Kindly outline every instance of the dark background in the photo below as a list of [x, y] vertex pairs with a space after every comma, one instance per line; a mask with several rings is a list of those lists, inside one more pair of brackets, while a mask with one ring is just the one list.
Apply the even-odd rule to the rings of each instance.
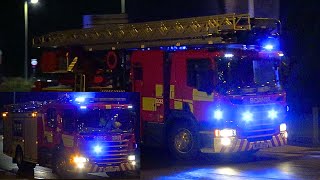
[[[311, 106], [319, 105], [320, 101], [320, 65], [318, 56], [320, 35], [318, 12], [319, 10], [318, 1], [314, 0], [303, 1], [299, 0], [280, 0], [280, 18], [282, 22], [283, 34], [282, 48], [291, 63], [290, 65], [291, 73], [289, 84], [286, 86], [290, 103], [302, 110], [309, 111]], [[29, 7], [29, 27], [30, 35], [29, 39], [36, 35], [43, 34], [47, 32], [82, 27], [82, 15], [89, 14], [105, 14], [120, 13], [120, 0], [40, 0], [39, 5]], [[127, 0], [126, 6], [130, 21], [140, 21], [166, 19], [195, 16], [218, 14], [224, 13], [224, 5], [222, 0], [200, 0], [196, 1], [170, 0]], [[0, 48], [4, 53], [3, 62], [4, 60], [5, 75], [10, 76], [23, 76], [24, 47], [24, 30], [23, 7], [23, 0], [2, 0], [0, 8]]]

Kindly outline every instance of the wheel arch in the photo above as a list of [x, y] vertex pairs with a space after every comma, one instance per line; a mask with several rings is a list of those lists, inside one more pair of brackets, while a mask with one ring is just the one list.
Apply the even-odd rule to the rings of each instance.
[[165, 129], [166, 137], [168, 137], [168, 135], [171, 130], [175, 125], [183, 123], [187, 123], [196, 127], [197, 130], [199, 128], [198, 124], [199, 124], [194, 116], [190, 111], [176, 110], [171, 110], [167, 118], [166, 117], [165, 125]]

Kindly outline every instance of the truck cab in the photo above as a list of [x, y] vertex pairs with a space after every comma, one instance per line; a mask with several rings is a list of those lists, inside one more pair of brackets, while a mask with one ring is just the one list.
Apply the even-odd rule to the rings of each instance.
[[[19, 168], [24, 169], [30, 167], [34, 167], [37, 163], [41, 166], [52, 168], [57, 174], [63, 176], [72, 173], [81, 174], [105, 172], [110, 174], [137, 171], [139, 164], [137, 141], [135, 135], [135, 129], [137, 121], [137, 117], [133, 108], [132, 104], [123, 103], [119, 104], [110, 103], [110, 100], [99, 98], [84, 99], [82, 96], [77, 98], [63, 98], [55, 101], [43, 103], [37, 108], [33, 108], [28, 112], [13, 112], [7, 111], [5, 117], [7, 120], [5, 126], [7, 131], [3, 137], [7, 140], [4, 144], [4, 152], [13, 158]], [[21, 134], [14, 133], [18, 127], [23, 133]], [[10, 130], [12, 126], [14, 129]], [[17, 135], [20, 135], [18, 139]]]

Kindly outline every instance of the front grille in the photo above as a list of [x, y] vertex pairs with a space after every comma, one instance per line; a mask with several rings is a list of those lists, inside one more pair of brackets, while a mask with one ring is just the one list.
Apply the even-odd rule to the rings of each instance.
[[250, 122], [246, 122], [242, 120], [238, 120], [238, 123], [240, 130], [238, 134], [241, 138], [246, 138], [249, 142], [256, 141], [268, 140], [272, 139], [272, 136], [277, 133], [279, 127], [278, 126], [281, 119], [277, 119], [273, 120], [268, 118], [268, 111], [272, 109], [279, 110], [278, 116], [279, 118], [283, 117], [283, 111], [279, 108], [274, 105], [255, 105], [253, 106], [247, 106], [239, 107], [239, 110], [237, 111], [238, 117], [242, 117], [242, 113], [248, 110], [248, 108], [252, 114], [253, 112], [253, 120]]
[[[127, 162], [127, 159], [130, 152], [129, 151], [129, 140], [123, 140], [121, 141], [101, 141], [100, 140], [99, 145], [103, 148], [101, 153], [95, 153], [93, 149], [94, 148], [88, 149], [87, 148], [84, 152], [89, 159], [91, 164], [92, 163], [100, 165], [118, 165], [124, 162]], [[94, 144], [89, 142], [88, 144]]]

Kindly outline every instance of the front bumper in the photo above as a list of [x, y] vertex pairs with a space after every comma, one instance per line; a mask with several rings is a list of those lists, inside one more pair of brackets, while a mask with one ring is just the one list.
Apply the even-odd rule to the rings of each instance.
[[137, 170], [137, 169], [136, 165], [132, 165], [129, 161], [128, 163], [122, 163], [119, 165], [111, 166], [113, 165], [104, 166], [100, 166], [96, 164], [92, 164], [90, 163], [86, 164], [84, 168], [75, 168], [72, 170], [70, 170], [70, 172], [77, 173], [91, 173], [108, 172], [112, 172], [129, 171], [133, 171]]
[[287, 144], [287, 139], [284, 134], [285, 133], [280, 133], [276, 135], [273, 135], [271, 139], [268, 140], [256, 141], [251, 142], [247, 139], [240, 139], [236, 137], [230, 137], [231, 141], [230, 145], [226, 146], [221, 144], [222, 138], [217, 138], [213, 137], [213, 142], [212, 147], [204, 147], [199, 150], [203, 153], [233, 153], [251, 151], [266, 148], [270, 148], [274, 147], [283, 146]]

